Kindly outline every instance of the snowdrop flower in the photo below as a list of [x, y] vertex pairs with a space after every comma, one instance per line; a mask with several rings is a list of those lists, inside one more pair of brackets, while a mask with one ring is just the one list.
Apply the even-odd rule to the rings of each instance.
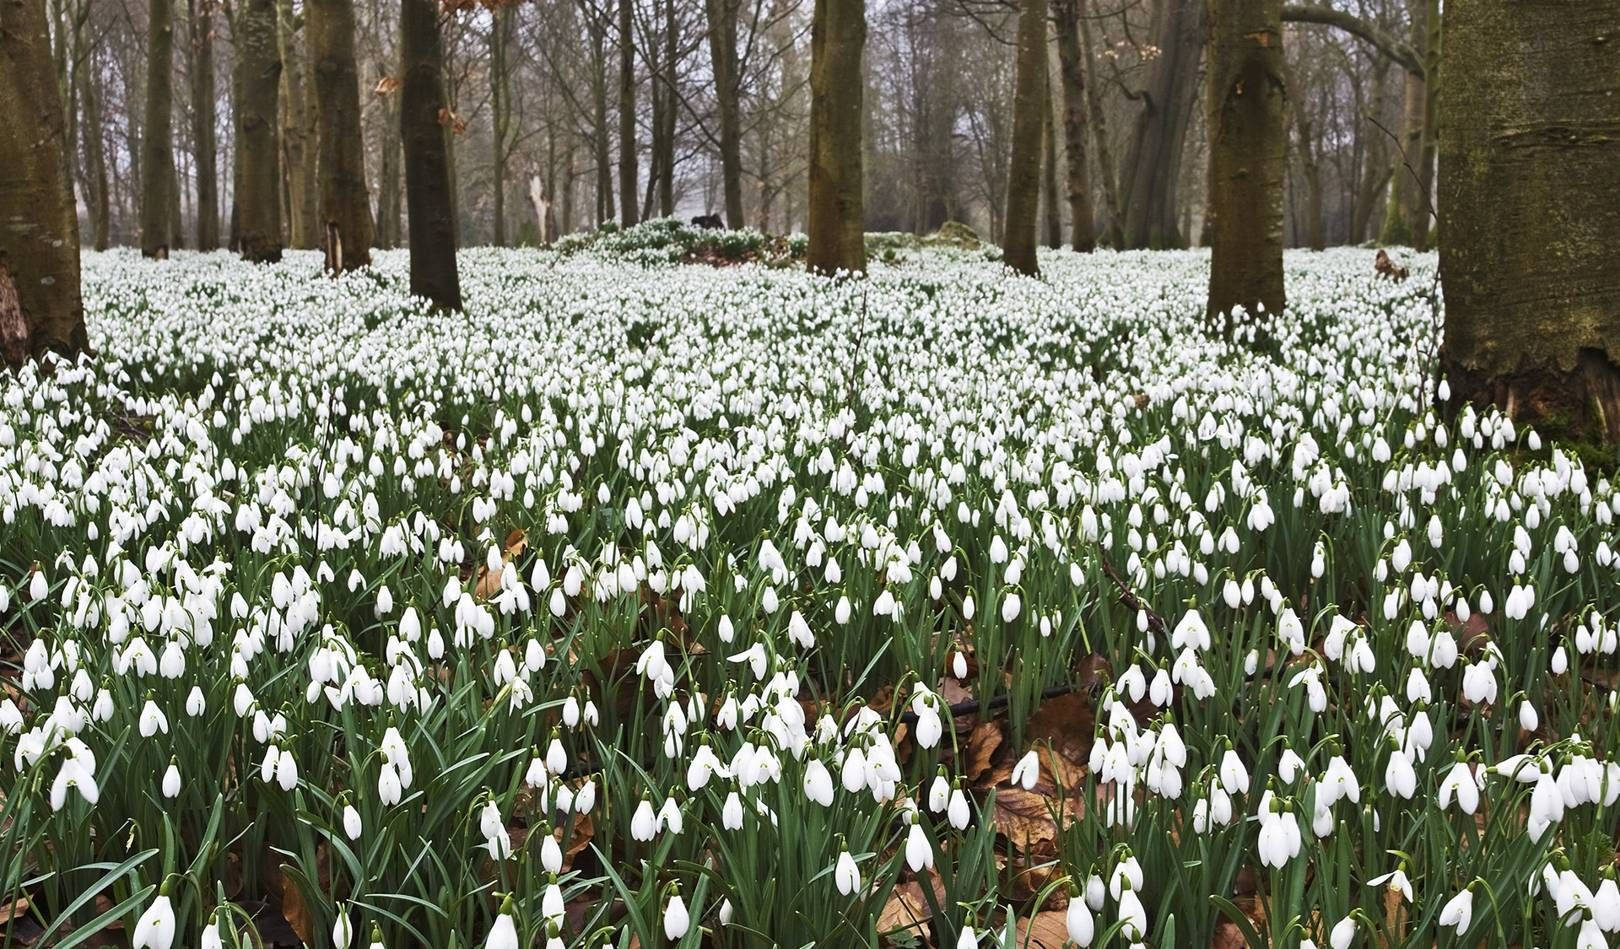
[[662, 919], [664, 932], [667, 939], [673, 942], [682, 938], [687, 932], [690, 922], [687, 910], [678, 892], [672, 892], [665, 906]]
[[1467, 930], [1472, 920], [1473, 906], [1473, 895], [1471, 887], [1466, 887], [1447, 902], [1442, 909], [1439, 919], [1440, 926], [1452, 928], [1459, 936]]
[[1411, 903], [1413, 899], [1412, 887], [1403, 867], [1369, 880], [1367, 885], [1375, 887], [1385, 887], [1392, 892], [1399, 893], [1407, 903]]
[[169, 895], [169, 885], [166, 880], [153, 902], [140, 916], [131, 941], [132, 949], [171, 949], [176, 931], [176, 921]]
[[847, 849], [841, 849], [835, 868], [835, 886], [840, 894], [846, 896], [852, 895], [862, 886], [858, 868], [852, 856]]
[[1036, 750], [1029, 750], [1016, 764], [1011, 773], [1009, 780], [1010, 784], [1021, 786], [1025, 791], [1033, 791], [1039, 780], [1039, 764]]
[[500, 911], [484, 943], [484, 949], [518, 949], [520, 943], [512, 914], [514, 909], [511, 897], [506, 895], [503, 899]]

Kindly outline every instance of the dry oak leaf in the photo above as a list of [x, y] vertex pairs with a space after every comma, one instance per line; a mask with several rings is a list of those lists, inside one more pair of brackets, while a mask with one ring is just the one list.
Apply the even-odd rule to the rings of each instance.
[[[921, 880], [912, 880], [896, 885], [879, 916], [876, 926], [878, 933], [889, 936], [904, 934], [919, 939], [926, 945], [929, 941], [928, 923], [932, 914]], [[926, 879], [933, 889], [936, 901], [943, 906], [946, 900], [943, 885], [935, 875], [929, 874]]]
[[1055, 752], [1072, 763], [1087, 762], [1094, 741], [1095, 715], [1089, 695], [1084, 692], [1072, 692], [1046, 700], [1030, 719], [1026, 727], [1026, 737], [1031, 743], [1048, 742]]
[[1041, 912], [1030, 918], [1019, 918], [1016, 925], [1017, 939], [1015, 944], [1018, 949], [1063, 949], [1071, 944], [1068, 936], [1066, 915], [1063, 911], [1050, 910]]
[[966, 750], [967, 765], [963, 772], [968, 781], [975, 782], [983, 775], [990, 771], [993, 757], [1003, 741], [1003, 733], [1000, 725], [995, 722], [985, 722], [976, 727], [968, 739]]
[[1055, 841], [1059, 831], [1059, 819], [1066, 826], [1073, 821], [1085, 804], [1074, 791], [1083, 784], [1085, 769], [1043, 746], [1036, 750], [1040, 768], [1036, 785], [1031, 791], [1010, 783], [1012, 766], [1005, 763], [994, 771], [995, 797], [993, 819], [998, 832], [1023, 851], [1044, 850]]

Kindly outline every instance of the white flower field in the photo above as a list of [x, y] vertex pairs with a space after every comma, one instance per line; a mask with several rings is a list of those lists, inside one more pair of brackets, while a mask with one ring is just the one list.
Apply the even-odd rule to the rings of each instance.
[[1034, 281], [968, 250], [903, 248], [863, 280], [829, 281], [793, 267], [677, 265], [603, 251], [464, 250], [465, 314], [430, 312], [406, 293], [404, 252], [332, 281], [313, 252], [264, 268], [221, 253], [147, 262], [132, 250], [86, 255], [84, 295], [94, 357], [0, 376], [0, 846], [0, 945], [475, 947], [784, 946], [1606, 946], [1620, 934], [1615, 841], [1620, 822], [1620, 534], [1616, 474], [1495, 414], [1453, 404], [1435, 376], [1434, 256], [1404, 253], [1409, 280], [1378, 279], [1367, 250], [1288, 253], [1288, 312], [1216, 330], [1204, 322], [1207, 252], [1045, 254]]

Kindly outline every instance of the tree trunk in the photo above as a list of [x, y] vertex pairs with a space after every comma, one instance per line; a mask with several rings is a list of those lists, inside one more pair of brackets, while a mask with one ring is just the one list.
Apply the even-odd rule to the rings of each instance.
[[1157, 17], [1151, 45], [1160, 50], [1144, 92], [1144, 107], [1138, 115], [1126, 157], [1120, 199], [1124, 217], [1122, 227], [1125, 246], [1133, 249], [1186, 247], [1187, 236], [1179, 233], [1177, 207], [1181, 166], [1187, 129], [1195, 107], [1199, 68], [1205, 39], [1205, 0], [1167, 0]]
[[436, 0], [401, 0], [401, 50], [404, 76], [401, 92], [401, 133], [404, 151], [406, 198], [409, 226], [410, 290], [440, 307], [459, 311], [462, 304], [456, 260], [456, 236], [445, 128], [440, 117], [447, 112], [444, 101], [442, 41], [438, 29], [438, 5]]
[[1054, 0], [1052, 10], [1056, 29], [1059, 69], [1063, 89], [1062, 108], [1066, 158], [1066, 187], [1071, 219], [1071, 243], [1075, 251], [1084, 253], [1094, 250], [1096, 244], [1087, 162], [1087, 81], [1081, 44], [1079, 0]]
[[314, 105], [311, 99], [306, 67], [307, 57], [301, 44], [306, 32], [290, 0], [280, 0], [279, 16], [284, 67], [282, 97], [284, 168], [288, 215], [289, 241], [294, 248], [311, 249], [321, 246], [319, 202], [320, 194], [317, 160]]
[[1040, 275], [1036, 251], [1041, 162], [1043, 115], [1047, 101], [1046, 0], [1021, 0], [1017, 34], [1011, 146], [1006, 189], [1005, 218], [1002, 245], [1004, 262], [1017, 272], [1027, 275]]
[[0, 357], [12, 368], [51, 350], [68, 356], [88, 348], [80, 291], [79, 233], [76, 211], [67, 175], [65, 115], [53, 68], [44, 0], [8, 0], [0, 5]]
[[678, 78], [678, 35], [675, 0], [666, 0], [664, 33], [665, 49], [663, 63], [666, 79], [663, 125], [658, 162], [661, 170], [659, 182], [659, 211], [665, 217], [675, 214], [674, 179], [675, 140], [679, 105], [679, 99], [676, 93]]
[[244, 259], [259, 262], [278, 262], [282, 256], [281, 187], [279, 131], [280, 61], [276, 0], [246, 0], [237, 12], [233, 34], [236, 57], [235, 84], [237, 89], [236, 142], [237, 191], [234, 200], [239, 238], [239, 250]]
[[1285, 122], [1287, 99], [1282, 45], [1281, 0], [1211, 0], [1211, 48], [1207, 121], [1211, 155], [1209, 209], [1212, 247], [1208, 313], [1215, 317], [1242, 305], [1252, 314], [1261, 306], [1272, 315], [1284, 310], [1283, 255], [1283, 187], [1286, 169], [1287, 137]]
[[103, 120], [97, 88], [98, 76], [92, 57], [88, 57], [77, 75], [83, 112], [81, 136], [84, 142], [88, 183], [86, 198], [93, 248], [98, 251], [106, 250], [110, 242], [110, 217], [111, 199], [105, 149]]
[[824, 274], [865, 272], [863, 159], [864, 83], [851, 78], [861, 76], [866, 27], [864, 0], [815, 0], [812, 27], [811, 97], [807, 267]]
[[[1384, 244], [1418, 246], [1418, 226], [1428, 214], [1422, 169], [1430, 93], [1425, 75], [1409, 69], [1405, 75], [1403, 118], [1400, 146], [1395, 158], [1390, 197], [1379, 241]], [[1418, 57], [1424, 57], [1429, 33], [1429, 0], [1409, 0], [1410, 46]]]
[[[1120, 248], [1124, 245], [1122, 208], [1111, 145], [1107, 129], [1107, 119], [1098, 82], [1093, 80], [1085, 83], [1087, 113], [1090, 118], [1093, 132], [1092, 140], [1096, 148], [1103, 193], [1106, 218], [1104, 224], [1107, 241], [1111, 247]], [[1087, 0], [1076, 0], [1081, 47], [1081, 64], [1086, 78], [1096, 77], [1096, 67], [1093, 59]]]
[[387, 248], [398, 247], [402, 240], [401, 176], [400, 97], [397, 91], [389, 95], [385, 109], [385, 119], [381, 134], [380, 180], [377, 219], [377, 245]]
[[618, 163], [621, 221], [625, 228], [637, 223], [638, 201], [638, 161], [636, 137], [636, 95], [634, 59], [633, 0], [618, 0], [619, 85], [618, 117], [619, 121], [619, 159]]
[[1054, 98], [1051, 93], [1050, 75], [1044, 77], [1043, 87], [1046, 91], [1043, 114], [1042, 220], [1045, 232], [1044, 241], [1049, 248], [1060, 248], [1062, 244], [1061, 214], [1057, 174], [1057, 133], [1054, 112]]
[[511, 78], [508, 52], [513, 24], [514, 10], [511, 5], [502, 5], [494, 11], [490, 40], [490, 66], [492, 133], [492, 189], [494, 220], [494, 244], [504, 247], [508, 242], [505, 206], [507, 175], [507, 162], [511, 147]]
[[1620, 200], [1620, 112], [1620, 60], [1615, 47], [1620, 0], [1595, 0], [1566, 4], [1527, 4], [1502, 0], [1454, 0], [1446, 11], [1445, 85], [1440, 98], [1440, 254], [1446, 309], [1441, 367], [1455, 400], [1500, 406], [1513, 419], [1567, 438], [1620, 443]]
[[606, 79], [606, 29], [595, 11], [588, 11], [589, 32], [592, 40], [592, 68], [591, 79], [594, 116], [593, 139], [596, 162], [596, 183], [597, 225], [615, 218], [609, 136]]
[[364, 171], [364, 142], [360, 121], [359, 82], [355, 56], [355, 19], [353, 0], [305, 0], [317, 113], [317, 144], [320, 173], [320, 220], [328, 272], [337, 273], [366, 266], [370, 264], [371, 222], [368, 191]]
[[148, 66], [146, 87], [142, 171], [141, 247], [143, 255], [150, 258], [167, 259], [172, 242], [171, 231], [174, 172], [172, 121], [173, 0], [149, 0]]
[[746, 225], [743, 210], [741, 159], [740, 81], [737, 45], [737, 28], [739, 0], [705, 0], [708, 19], [708, 35], [720, 128], [719, 139], [726, 221], [728, 228], [739, 229]]
[[202, 251], [215, 250], [219, 244], [219, 202], [216, 131], [216, 97], [214, 80], [213, 29], [213, 0], [188, 0], [188, 12], [194, 59], [191, 80], [193, 135], [197, 182], [197, 248]]

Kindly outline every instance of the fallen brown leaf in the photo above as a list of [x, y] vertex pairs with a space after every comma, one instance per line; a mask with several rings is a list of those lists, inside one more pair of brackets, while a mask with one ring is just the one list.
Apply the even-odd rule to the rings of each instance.
[[1017, 949], [1062, 949], [1071, 944], [1068, 938], [1066, 916], [1064, 912], [1052, 910], [1040, 912], [1031, 918], [1020, 918], [1017, 922]]
[[283, 866], [281, 876], [281, 914], [295, 934], [303, 942], [307, 944], [313, 941], [315, 929], [313, 915], [304, 900], [302, 892], [296, 881]]

